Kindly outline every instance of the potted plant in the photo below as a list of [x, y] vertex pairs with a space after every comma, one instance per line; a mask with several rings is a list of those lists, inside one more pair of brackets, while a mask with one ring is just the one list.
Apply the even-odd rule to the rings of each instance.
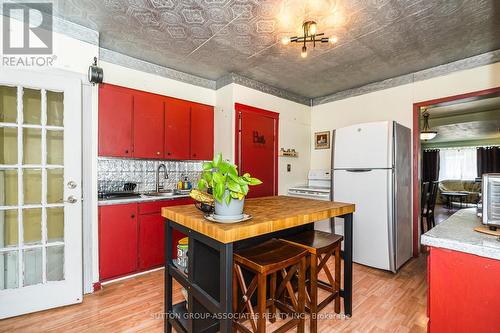
[[201, 191], [211, 189], [214, 199], [215, 213], [217, 216], [229, 218], [239, 218], [243, 215], [244, 199], [249, 191], [249, 186], [258, 185], [262, 183], [259, 179], [251, 177], [251, 175], [247, 173], [240, 176], [238, 173], [237, 166], [228, 162], [223, 160], [222, 155], [219, 153], [212, 161], [203, 163], [203, 171], [197, 187]]

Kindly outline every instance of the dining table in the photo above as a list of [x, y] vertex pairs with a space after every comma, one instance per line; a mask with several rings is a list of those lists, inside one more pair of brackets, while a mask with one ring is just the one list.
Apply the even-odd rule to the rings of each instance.
[[[340, 293], [344, 306], [344, 315], [348, 317], [352, 316], [352, 304], [353, 282], [352, 274], [353, 222], [354, 204], [331, 201], [323, 201], [285, 196], [271, 196], [265, 197], [246, 199], [244, 205], [245, 214], [251, 215], [251, 219], [243, 222], [233, 223], [220, 223], [208, 221], [204, 213], [196, 208], [194, 204], [179, 206], [163, 207], [161, 213], [165, 221], [165, 277], [164, 284], [165, 312], [164, 331], [170, 333], [174, 327], [177, 332], [221, 332], [228, 333], [232, 331], [232, 294], [233, 252], [239, 249], [250, 247], [270, 239], [283, 237], [314, 229], [314, 222], [326, 219], [340, 218], [344, 222], [343, 281]], [[174, 229], [188, 236], [187, 269], [178, 266], [173, 258], [172, 233]], [[173, 282], [174, 278], [183, 287], [186, 297], [185, 301], [173, 304]]]

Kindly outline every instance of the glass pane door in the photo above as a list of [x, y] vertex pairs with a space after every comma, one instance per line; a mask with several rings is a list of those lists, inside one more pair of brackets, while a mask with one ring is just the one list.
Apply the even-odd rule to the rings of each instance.
[[0, 190], [0, 259], [0, 290], [18, 288], [55, 281], [64, 280], [64, 255], [65, 251], [64, 234], [64, 168], [63, 164], [64, 116], [63, 92], [8, 86], [0, 86]]
[[10, 73], [8, 69], [0, 69], [0, 319], [21, 314], [79, 302], [82, 296], [81, 223], [81, 84], [79, 79], [19, 70]]

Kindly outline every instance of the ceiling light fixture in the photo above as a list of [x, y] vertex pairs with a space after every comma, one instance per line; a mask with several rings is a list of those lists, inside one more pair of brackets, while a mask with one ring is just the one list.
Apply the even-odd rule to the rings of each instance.
[[322, 37], [325, 33], [317, 33], [317, 23], [314, 21], [305, 21], [302, 26], [303, 36], [285, 37], [282, 40], [282, 44], [287, 45], [290, 43], [303, 43], [301, 54], [302, 59], [307, 57], [307, 43], [312, 43], [314, 48], [317, 42], [320, 43], [329, 43], [334, 44], [338, 42], [338, 37], [334, 36], [330, 37]]
[[431, 130], [428, 121], [430, 115], [428, 111], [429, 110], [425, 110], [423, 114], [424, 122], [422, 130], [420, 133], [420, 139], [424, 141], [426, 141], [431, 140], [435, 138], [437, 134], [437, 131], [435, 131]]

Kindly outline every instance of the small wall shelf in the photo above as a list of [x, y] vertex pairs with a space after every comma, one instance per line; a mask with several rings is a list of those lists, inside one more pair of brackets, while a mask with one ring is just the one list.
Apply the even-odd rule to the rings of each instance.
[[282, 157], [291, 157], [298, 158], [298, 152], [294, 149], [290, 149], [284, 150], [286, 149], [282, 148], [281, 149], [279, 152], [279, 156]]

